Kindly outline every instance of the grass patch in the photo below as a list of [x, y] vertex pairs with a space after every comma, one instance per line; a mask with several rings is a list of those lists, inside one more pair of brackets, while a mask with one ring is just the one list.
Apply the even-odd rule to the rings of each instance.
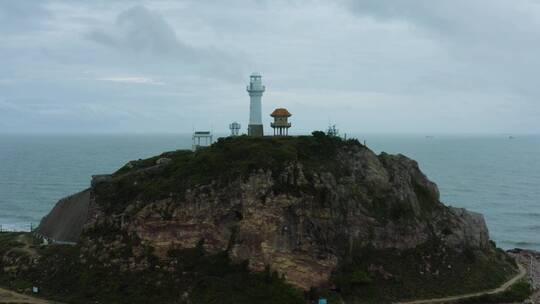
[[358, 249], [350, 258], [349, 262], [343, 264], [333, 277], [333, 281], [338, 291], [346, 301], [365, 303], [384, 303], [399, 299], [416, 299], [442, 297], [486, 290], [498, 287], [517, 271], [516, 266], [505, 258], [505, 254], [493, 249], [483, 251], [467, 250], [463, 252], [456, 252], [435, 241], [431, 241], [414, 249], [404, 251], [388, 250], [376, 250], [368, 248]]
[[14, 248], [19, 248], [24, 246], [25, 245], [21, 242], [17, 240], [20, 236], [26, 234], [23, 232], [0, 232], [0, 256], [2, 256], [8, 251]]

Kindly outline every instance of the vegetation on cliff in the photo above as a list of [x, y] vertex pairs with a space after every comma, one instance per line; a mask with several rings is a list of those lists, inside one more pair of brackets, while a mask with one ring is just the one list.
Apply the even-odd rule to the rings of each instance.
[[269, 269], [261, 273], [251, 273], [245, 263], [232, 263], [226, 254], [207, 254], [201, 246], [185, 250], [171, 250], [167, 262], [161, 261], [152, 256], [151, 252], [144, 253], [144, 258], [150, 263], [144, 269], [126, 271], [113, 264], [85, 254], [81, 250], [81, 246], [59, 245], [40, 246], [37, 242], [32, 246], [31, 251], [18, 254], [27, 258], [25, 262], [15, 260], [13, 249], [24, 247], [24, 242], [20, 241], [21, 237], [29, 241], [33, 240], [29, 233], [5, 233], [0, 233], [0, 257], [0, 285], [22, 292], [29, 292], [32, 286], [38, 286], [42, 297], [69, 303], [214, 303], [305, 303], [302, 293], [286, 283], [279, 275]]
[[[353, 252], [349, 261], [343, 263], [333, 276], [333, 280], [344, 298], [354, 299], [361, 303], [376, 303], [400, 299], [434, 298], [476, 292], [480, 290], [489, 290], [495, 288], [510, 278], [515, 271], [515, 261], [503, 251], [494, 247], [484, 251], [468, 249], [464, 253], [442, 248], [443, 244], [433, 240], [413, 249], [401, 251], [391, 249], [387, 250], [376, 250], [368, 248], [363, 248]], [[354, 276], [360, 273], [369, 273], [369, 280], [359, 280]]]
[[[0, 234], [0, 285], [21, 292], [29, 292], [32, 286], [40, 286], [40, 296], [71, 303], [165, 303], [305, 303], [311, 299], [324, 297], [337, 301], [344, 298], [350, 303], [381, 303], [389, 299], [410, 295], [410, 290], [421, 288], [437, 291], [432, 295], [445, 295], [449, 292], [463, 293], [483, 287], [487, 289], [497, 284], [501, 278], [493, 277], [491, 282], [478, 283], [476, 274], [465, 271], [465, 277], [455, 268], [440, 274], [430, 282], [414, 280], [414, 265], [421, 251], [411, 252], [399, 256], [378, 252], [363, 252], [355, 261], [336, 272], [332, 280], [338, 290], [312, 289], [304, 294], [288, 284], [276, 273], [267, 268], [261, 273], [250, 272], [245, 263], [232, 263], [226, 254], [207, 254], [201, 246], [188, 250], [171, 250], [168, 254], [170, 259], [164, 263], [147, 252], [150, 266], [143, 270], [126, 272], [113, 265], [104, 263], [95, 258], [87, 259], [80, 246], [58, 245], [44, 246], [29, 233], [15, 233], [5, 232]], [[503, 303], [525, 300], [531, 293], [530, 283], [521, 281], [504, 293], [477, 297], [461, 301], [460, 303]], [[386, 269], [395, 275], [390, 279], [382, 280], [368, 270], [367, 261], [373, 262], [377, 260], [384, 261]], [[481, 271], [503, 276], [506, 265], [496, 259], [484, 264], [488, 268]], [[455, 274], [465, 280], [465, 284], [449, 286], [443, 284], [457, 281], [448, 278]], [[405, 282], [398, 276], [408, 277]], [[508, 257], [499, 252], [503, 260]], [[395, 261], [389, 266], [388, 261]]]
[[[213, 182], [219, 184], [226, 184], [239, 177], [246, 178], [252, 173], [258, 170], [271, 170], [277, 176], [286, 165], [295, 162], [301, 162], [309, 171], [330, 172], [339, 175], [349, 168], [342, 167], [335, 161], [338, 149], [350, 146], [361, 146], [357, 139], [343, 140], [338, 137], [326, 136], [323, 132], [317, 131], [311, 136], [285, 137], [272, 137], [256, 138], [245, 136], [221, 138], [210, 147], [193, 152], [188, 150], [181, 150], [167, 153], [147, 159], [131, 162], [114, 173], [112, 182], [99, 185], [95, 190], [106, 213], [122, 212], [126, 206], [135, 200], [152, 201], [167, 198], [175, 198], [182, 197], [188, 189]], [[155, 163], [161, 158], [167, 158], [171, 160], [166, 166], [160, 166]]]

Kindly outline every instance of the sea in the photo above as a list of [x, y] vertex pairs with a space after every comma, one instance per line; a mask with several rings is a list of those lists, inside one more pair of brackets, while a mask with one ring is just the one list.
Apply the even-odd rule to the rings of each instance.
[[[355, 137], [377, 153], [383, 151], [394, 154], [400, 153], [416, 160], [424, 173], [438, 185], [443, 203], [482, 213], [485, 217], [492, 238], [500, 248], [509, 249], [517, 247], [540, 250], [540, 135], [446, 135], [356, 134]], [[130, 160], [146, 158], [167, 151], [191, 148], [191, 136], [187, 134], [100, 135], [28, 135], [0, 135], [0, 230], [29, 230], [37, 225], [59, 199], [89, 187], [91, 175], [112, 173]]]

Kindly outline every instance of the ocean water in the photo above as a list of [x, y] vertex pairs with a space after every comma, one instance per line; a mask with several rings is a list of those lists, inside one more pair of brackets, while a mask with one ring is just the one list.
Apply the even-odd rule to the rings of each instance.
[[[439, 186], [442, 201], [452, 206], [463, 207], [484, 214], [493, 240], [501, 247], [507, 249], [518, 247], [540, 250], [540, 136], [520, 136], [510, 139], [506, 136], [482, 136], [446, 135], [427, 138], [419, 135], [390, 135], [360, 134], [355, 137], [366, 141], [367, 145], [376, 152], [400, 153], [417, 160], [424, 173]], [[179, 135], [0, 135], [0, 224], [2, 229], [27, 230], [36, 225], [60, 198], [89, 187], [91, 174], [111, 173], [130, 160], [149, 157], [163, 152], [192, 146], [190, 135]]]

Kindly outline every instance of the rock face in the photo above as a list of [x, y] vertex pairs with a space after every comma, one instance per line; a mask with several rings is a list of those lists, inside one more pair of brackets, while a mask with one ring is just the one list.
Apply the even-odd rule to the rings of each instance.
[[[182, 202], [167, 200], [149, 204], [136, 214], [125, 229], [132, 232], [155, 248], [163, 258], [170, 247], [191, 248], [204, 239], [204, 246], [210, 253], [229, 249], [232, 258], [239, 261], [248, 260], [252, 270], [262, 271], [266, 265], [284, 275], [288, 281], [304, 289], [325, 284], [341, 257], [353, 248], [353, 244], [360, 242], [378, 249], [411, 249], [435, 237], [442, 239], [454, 248], [485, 247], [489, 239], [483, 216], [461, 209], [447, 208], [438, 202], [438, 189], [420, 171], [415, 162], [403, 156], [376, 155], [365, 148], [345, 153], [339, 159], [344, 160], [352, 172], [338, 180], [333, 174], [322, 172], [308, 176], [300, 163], [291, 164], [281, 172], [277, 181], [269, 171], [258, 171], [245, 180], [232, 181], [227, 187], [205, 186], [191, 190]], [[293, 189], [312, 188], [307, 192], [294, 193], [275, 191], [277, 183], [284, 183]], [[382, 216], [376, 215], [375, 204], [386, 204], [383, 208], [388, 210]], [[402, 221], [403, 214], [410, 216], [408, 220]], [[165, 219], [162, 214], [170, 214]]]
[[[261, 271], [267, 266], [284, 276], [287, 281], [302, 289], [327, 285], [332, 272], [357, 248], [404, 250], [411, 249], [432, 240], [442, 243], [443, 247], [458, 251], [469, 249], [482, 250], [488, 246], [489, 235], [482, 215], [460, 209], [447, 207], [440, 202], [438, 189], [420, 170], [416, 162], [402, 155], [377, 154], [357, 143], [331, 143], [335, 149], [321, 156], [317, 147], [312, 154], [305, 154], [303, 141], [294, 145], [296, 153], [280, 161], [281, 155], [270, 155], [271, 166], [256, 166], [240, 173], [235, 171], [246, 154], [229, 155], [233, 142], [227, 142], [189, 156], [166, 154], [170, 161], [156, 163], [155, 159], [139, 166], [133, 164], [114, 175], [109, 183], [96, 184], [89, 190], [60, 202], [43, 221], [39, 230], [44, 234], [71, 240], [77, 239], [83, 222], [85, 226], [83, 247], [104, 240], [94, 233], [100, 227], [108, 227], [153, 248], [156, 256], [166, 261], [169, 249], [193, 248], [201, 244], [210, 253], [226, 251], [232, 259], [239, 262], [247, 260], [252, 270]], [[187, 175], [178, 173], [191, 165], [187, 160], [200, 158], [208, 162], [214, 161], [213, 156], [232, 160], [222, 172], [208, 174], [209, 178], [204, 182], [194, 182], [197, 174]], [[58, 221], [66, 211], [76, 209], [77, 216]], [[95, 202], [96, 210], [87, 212], [89, 201]], [[280, 151], [291, 148], [285, 145]], [[306, 144], [314, 144], [312, 138]], [[71, 224], [73, 229], [64, 228]]]
[[448, 244], [452, 246], [459, 246], [465, 239], [467, 244], [474, 247], [484, 247], [489, 241], [489, 235], [483, 215], [478, 213], [472, 212], [462, 208], [449, 207], [450, 211], [457, 216], [457, 220], [458, 222], [453, 225], [462, 229], [456, 229], [451, 236], [447, 237]]
[[54, 240], [61, 241], [74, 242], [78, 241], [84, 225], [87, 221], [91, 190], [88, 189], [60, 200], [50, 212], [47, 216], [43, 218], [40, 224], [36, 230], [37, 233], [48, 237]]

